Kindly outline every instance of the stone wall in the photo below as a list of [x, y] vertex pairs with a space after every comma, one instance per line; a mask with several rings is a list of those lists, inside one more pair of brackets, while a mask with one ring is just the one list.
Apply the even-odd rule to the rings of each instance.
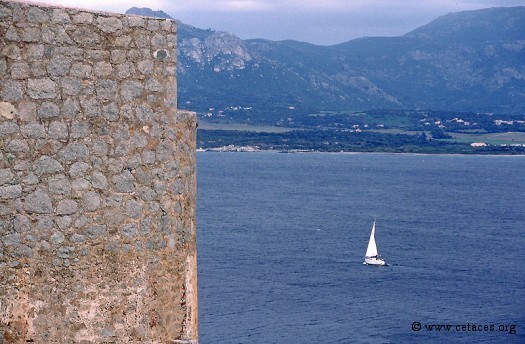
[[197, 305], [195, 237], [196, 201], [195, 114], [176, 110], [176, 27], [174, 21], [47, 6], [0, 0], [0, 343], [172, 343], [197, 340]]

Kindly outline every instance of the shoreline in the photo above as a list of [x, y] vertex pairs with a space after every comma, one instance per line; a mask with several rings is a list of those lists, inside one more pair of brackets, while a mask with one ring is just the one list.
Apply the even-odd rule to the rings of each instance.
[[198, 153], [267, 153], [290, 154], [308, 154], [312, 153], [317, 154], [328, 154], [359, 155], [406, 155], [429, 156], [468, 156], [491, 157], [525, 157], [525, 152], [522, 154], [482, 154], [474, 153], [470, 154], [452, 153], [428, 153], [406, 152], [373, 152], [365, 151], [359, 152], [343, 151], [339, 152], [323, 151], [300, 151], [266, 150], [262, 149], [256, 150], [230, 150], [208, 149], [199, 148], [195, 151]]

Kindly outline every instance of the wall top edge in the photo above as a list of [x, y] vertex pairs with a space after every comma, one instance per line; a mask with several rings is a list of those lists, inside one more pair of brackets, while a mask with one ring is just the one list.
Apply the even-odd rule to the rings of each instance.
[[168, 21], [176, 23], [176, 19], [161, 18], [148, 16], [144, 16], [132, 14], [125, 14], [113, 12], [96, 10], [89, 9], [85, 8], [72, 7], [60, 6], [62, 5], [49, 4], [44, 2], [23, 0], [0, 0], [0, 4], [18, 4], [22, 6], [31, 6], [44, 8], [55, 9], [61, 9], [69, 11], [87, 12], [100, 15], [108, 16], [125, 18], [130, 17], [137, 17], [146, 18], [150, 20], [156, 20], [161, 22]]

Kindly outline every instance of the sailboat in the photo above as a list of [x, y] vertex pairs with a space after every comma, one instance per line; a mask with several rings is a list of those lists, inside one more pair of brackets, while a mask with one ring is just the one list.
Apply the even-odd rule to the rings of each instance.
[[368, 245], [365, 255], [365, 260], [363, 264], [372, 265], [376, 265], [381, 266], [386, 265], [386, 263], [384, 259], [379, 256], [377, 248], [375, 239], [375, 235], [376, 221], [374, 220]]

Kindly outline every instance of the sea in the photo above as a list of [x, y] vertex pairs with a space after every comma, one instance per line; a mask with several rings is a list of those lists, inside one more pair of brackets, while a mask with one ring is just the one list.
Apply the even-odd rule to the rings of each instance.
[[[199, 316], [199, 344], [229, 343], [525, 343], [525, 156], [480, 156], [379, 154], [243, 152], [198, 152], [197, 160], [197, 225]], [[375, 236], [379, 252], [386, 260], [388, 267], [362, 265], [374, 219], [377, 224]]]

